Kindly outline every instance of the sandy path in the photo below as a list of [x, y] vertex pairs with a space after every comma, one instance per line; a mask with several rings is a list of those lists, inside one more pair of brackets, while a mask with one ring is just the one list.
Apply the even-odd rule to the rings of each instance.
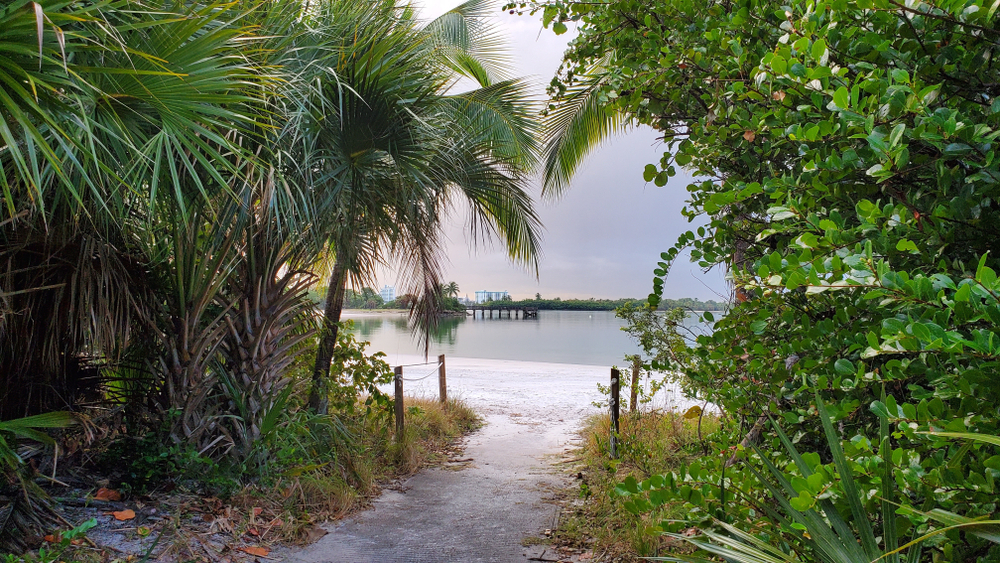
[[[473, 562], [515, 562], [528, 560], [527, 549], [521, 545], [522, 540], [554, 525], [559, 507], [547, 501], [553, 489], [563, 485], [562, 477], [554, 471], [546, 457], [566, 451], [584, 417], [599, 410], [590, 403], [601, 399], [595, 384], [609, 379], [608, 367], [448, 358], [449, 395], [460, 397], [486, 417], [486, 427], [469, 437], [464, 458], [474, 458], [463, 468], [440, 468], [425, 470], [402, 483], [401, 489], [388, 491], [375, 501], [372, 508], [327, 528], [331, 533], [305, 549], [274, 554], [296, 563]], [[406, 385], [406, 394], [435, 396], [437, 381], [435, 377]], [[423, 376], [430, 368], [404, 368], [404, 376]]]

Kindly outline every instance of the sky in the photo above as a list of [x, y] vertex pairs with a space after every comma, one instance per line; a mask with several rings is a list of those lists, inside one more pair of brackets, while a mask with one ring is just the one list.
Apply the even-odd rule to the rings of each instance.
[[[468, 234], [468, 217], [458, 208], [446, 228], [446, 259], [444, 279], [458, 283], [461, 295], [473, 296], [476, 290], [509, 291], [514, 299], [533, 297], [537, 292], [544, 298], [595, 298], [644, 297], [651, 291], [653, 274], [661, 252], [670, 248], [680, 234], [695, 227], [681, 213], [691, 178], [680, 171], [661, 189], [642, 179], [644, 165], [658, 162], [665, 148], [650, 128], [637, 128], [613, 138], [591, 154], [559, 201], [536, 201], [537, 210], [543, 225], [542, 253], [537, 274], [509, 261], [499, 243], [490, 246], [474, 242]], [[559, 36], [542, 29], [539, 17], [510, 15], [497, 9], [497, 24], [510, 41], [516, 73], [537, 83], [537, 96], [544, 97], [544, 88], [555, 73], [572, 32]], [[728, 294], [723, 272], [717, 269], [706, 273], [685, 258], [677, 261], [664, 285], [664, 298], [686, 297], [721, 300]], [[422, 0], [421, 19], [430, 20], [461, 3], [457, 0]], [[398, 277], [392, 272], [382, 272], [379, 284], [396, 285]], [[533, 196], [539, 196], [540, 182], [535, 183]]]

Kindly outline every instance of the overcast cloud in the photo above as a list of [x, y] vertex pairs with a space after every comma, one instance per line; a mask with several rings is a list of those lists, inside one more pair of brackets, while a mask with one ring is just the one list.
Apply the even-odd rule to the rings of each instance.
[[[517, 299], [540, 293], [544, 297], [644, 297], [651, 289], [652, 273], [661, 252], [671, 247], [678, 235], [694, 227], [680, 214], [690, 178], [680, 173], [661, 189], [643, 181], [642, 172], [646, 164], [658, 162], [664, 150], [651, 129], [637, 129], [615, 138], [593, 153], [579, 172], [567, 193], [557, 202], [538, 202], [538, 210], [545, 229], [538, 277], [510, 263], [500, 247], [477, 246], [467, 235], [467, 218], [457, 213], [446, 230], [448, 263], [444, 279], [457, 281], [463, 295], [479, 290], [508, 291]], [[515, 65], [519, 75], [534, 78], [540, 97], [557, 69], [570, 34], [559, 37], [541, 29], [539, 18], [509, 15], [498, 11], [498, 21], [509, 38], [516, 57]], [[665, 297], [696, 297], [705, 300], [728, 294], [722, 272], [717, 270], [704, 274], [697, 265], [686, 260], [676, 263], [665, 285]], [[423, 0], [422, 18], [431, 19], [459, 4], [457, 0]], [[379, 282], [393, 285], [397, 276], [388, 272]]]

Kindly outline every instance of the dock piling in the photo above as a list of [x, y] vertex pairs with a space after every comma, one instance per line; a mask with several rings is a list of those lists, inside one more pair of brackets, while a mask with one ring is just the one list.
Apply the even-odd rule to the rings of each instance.
[[619, 428], [620, 406], [620, 374], [618, 368], [611, 368], [611, 396], [610, 400], [611, 416], [610, 454], [612, 459], [617, 459], [617, 451]]
[[394, 381], [394, 404], [395, 422], [396, 438], [397, 442], [402, 442], [404, 435], [404, 414], [402, 366], [398, 366], [393, 369], [395, 374]]

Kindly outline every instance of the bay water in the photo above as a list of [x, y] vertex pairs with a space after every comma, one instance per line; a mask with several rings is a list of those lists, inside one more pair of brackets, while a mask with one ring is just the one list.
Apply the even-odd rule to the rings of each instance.
[[[625, 323], [611, 311], [543, 311], [538, 312], [537, 318], [482, 318], [481, 312], [474, 318], [470, 316], [441, 318], [437, 329], [430, 336], [429, 356], [433, 358], [440, 354], [455, 357], [601, 366], [626, 365], [625, 356], [641, 352], [637, 342], [621, 329]], [[400, 363], [403, 358], [409, 359], [423, 355], [423, 346], [418, 337], [409, 328], [406, 314], [395, 312], [361, 311], [345, 311], [344, 318], [354, 320], [353, 332], [358, 339], [372, 342], [369, 351], [383, 351], [389, 364]], [[693, 325], [696, 319], [692, 314], [688, 320]]]
[[[436, 360], [439, 354], [446, 355], [449, 395], [460, 398], [483, 414], [505, 409], [523, 413], [556, 410], [577, 421], [596, 412], [595, 406], [608, 400], [598, 391], [598, 383], [608, 385], [612, 365], [630, 370], [624, 356], [641, 352], [638, 344], [620, 328], [625, 324], [611, 311], [539, 311], [537, 318], [522, 319], [467, 317], [442, 317], [439, 327], [430, 337], [429, 365], [424, 365], [422, 342], [409, 328], [406, 313], [348, 310], [341, 318], [353, 320], [353, 332], [358, 339], [371, 342], [368, 353], [379, 351], [386, 353], [385, 361], [394, 366], [403, 365], [405, 394], [432, 398], [438, 395]], [[669, 388], [660, 392], [651, 407], [671, 409], [686, 408], [693, 404], [675, 389]], [[693, 314], [684, 322], [695, 330], [700, 329]], [[645, 377], [641, 384], [645, 389], [650, 381]], [[392, 393], [391, 384], [382, 390]]]

